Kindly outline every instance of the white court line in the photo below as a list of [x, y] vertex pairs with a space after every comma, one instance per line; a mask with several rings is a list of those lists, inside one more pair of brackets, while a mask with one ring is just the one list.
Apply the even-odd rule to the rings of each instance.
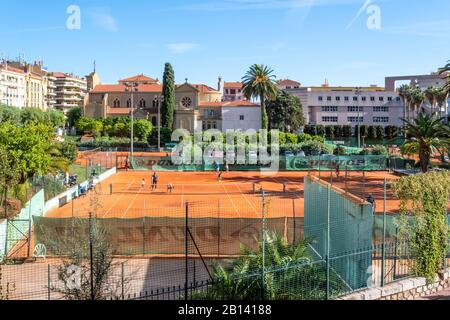
[[[123, 194], [119, 196], [110, 207], [103, 216], [102, 218], [103, 218], [111, 212], [111, 211], [117, 203], [124, 195], [125, 194]], [[126, 189], [128, 189], [133, 183], [135, 179], [134, 177], [133, 179], [128, 185]]]
[[236, 212], [239, 217], [240, 219], [241, 217], [238, 210], [235, 205], [228, 192], [222, 184], [222, 186], [223, 188], [228, 197], [232, 204]]
[[258, 213], [258, 212], [242, 191], [238, 184], [236, 182], [235, 184], [239, 190], [241, 194], [241, 196], [243, 196], [247, 203], [251, 206], [254, 211], [257, 218], [259, 218]]
[[130, 203], [128, 207], [122, 216], [122, 218], [124, 218], [135, 201], [140, 194], [142, 190], [145, 190], [145, 186], [144, 188], [140, 188], [138, 192], [136, 194], [132, 201]]

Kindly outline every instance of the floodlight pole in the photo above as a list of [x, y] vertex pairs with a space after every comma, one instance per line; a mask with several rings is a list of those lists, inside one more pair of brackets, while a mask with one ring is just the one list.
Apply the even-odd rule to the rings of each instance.
[[358, 147], [360, 150], [361, 146], [361, 139], [360, 128], [361, 124], [360, 117], [361, 119], [360, 112], [360, 96], [362, 92], [361, 89], [361, 87], [357, 87], [355, 93], [357, 97], [357, 102], [358, 120], [358, 128], [357, 132], [358, 142]]
[[131, 163], [133, 163], [134, 157], [134, 92], [137, 92], [139, 84], [137, 83], [134, 83], [130, 84], [126, 84], [126, 90], [127, 92], [131, 92], [131, 130], [131, 138], [130, 149], [131, 159]]

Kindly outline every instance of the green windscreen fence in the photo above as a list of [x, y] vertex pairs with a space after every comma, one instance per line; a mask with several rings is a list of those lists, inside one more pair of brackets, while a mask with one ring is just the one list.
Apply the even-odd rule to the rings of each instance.
[[[354, 290], [365, 287], [369, 276], [369, 268], [372, 264], [372, 240], [373, 210], [371, 204], [330, 185], [315, 177], [305, 177], [305, 186], [304, 207], [305, 211], [304, 224], [305, 236], [311, 240], [313, 250], [320, 259], [328, 259], [330, 266], [330, 271], [339, 277], [349, 289]], [[351, 252], [360, 252], [352, 256]]]
[[347, 170], [352, 171], [385, 171], [387, 168], [387, 156], [381, 156], [363, 155], [347, 156], [321, 155], [322, 156], [299, 157], [286, 157], [286, 170], [291, 171], [325, 170], [334, 170], [339, 165], [341, 171]]
[[[161, 255], [184, 255], [186, 251], [186, 239], [185, 234], [186, 222], [185, 218], [155, 217], [147, 217], [135, 219], [92, 219], [90, 224], [99, 226], [113, 253], [119, 256], [131, 256], [152, 254]], [[188, 225], [199, 252], [205, 256], [231, 256], [240, 254], [242, 245], [256, 249], [256, 240], [261, 236], [262, 224], [262, 219], [216, 218], [189, 218]], [[34, 217], [34, 240], [36, 244], [43, 244], [47, 247], [47, 255], [64, 255], [75, 245], [88, 241], [89, 219], [54, 218]], [[303, 218], [287, 218], [279, 218], [267, 219], [264, 226], [269, 230], [285, 236], [288, 241], [301, 238], [303, 223]]]

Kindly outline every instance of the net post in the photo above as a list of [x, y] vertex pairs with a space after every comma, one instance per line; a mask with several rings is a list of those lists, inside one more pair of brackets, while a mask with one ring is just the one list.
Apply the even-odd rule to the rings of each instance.
[[109, 186], [110, 191], [110, 195], [114, 194], [113, 193], [113, 187], [112, 182]]

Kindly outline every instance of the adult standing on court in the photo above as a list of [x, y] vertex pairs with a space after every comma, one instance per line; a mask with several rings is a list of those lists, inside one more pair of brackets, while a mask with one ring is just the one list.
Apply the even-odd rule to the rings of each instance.
[[155, 171], [152, 177], [152, 191], [157, 191], [158, 180], [158, 176], [156, 172]]

